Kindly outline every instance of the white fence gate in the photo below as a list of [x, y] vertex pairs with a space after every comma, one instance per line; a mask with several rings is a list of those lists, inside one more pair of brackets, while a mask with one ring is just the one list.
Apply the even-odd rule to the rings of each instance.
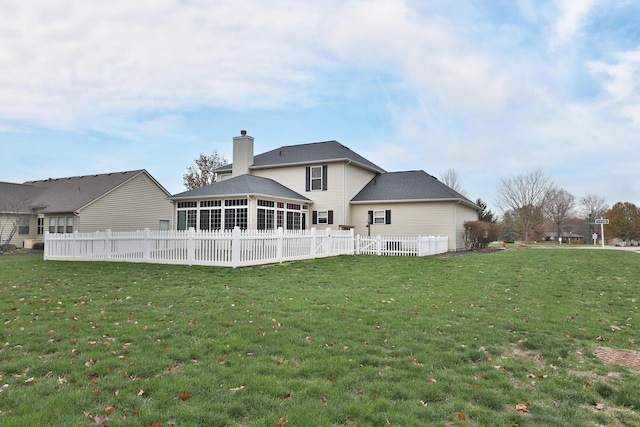
[[112, 231], [89, 233], [45, 233], [44, 260], [115, 261], [237, 267], [349, 254], [391, 255], [400, 256], [422, 256], [448, 252], [448, 237], [421, 236], [400, 238], [380, 237], [368, 238], [354, 235], [353, 230], [312, 230], [285, 231], [281, 228], [274, 230], [240, 230], [237, 226], [234, 230], [218, 231], [197, 231], [192, 228], [184, 231], [169, 230], [121, 232]]

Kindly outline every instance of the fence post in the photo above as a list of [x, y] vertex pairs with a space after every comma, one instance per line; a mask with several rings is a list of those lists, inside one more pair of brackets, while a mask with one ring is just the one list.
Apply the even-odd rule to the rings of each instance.
[[278, 227], [277, 230], [276, 251], [276, 261], [280, 263], [282, 262], [283, 252], [283, 246], [284, 234], [283, 227]]
[[105, 259], [108, 259], [107, 260], [111, 259], [111, 243], [112, 231], [108, 228], [105, 232], [104, 247], [105, 255]]
[[316, 228], [311, 228], [310, 233], [311, 231], [310, 237], [311, 241], [310, 248], [310, 254], [312, 259], [317, 257], [316, 256], [317, 239], [317, 235]]
[[350, 231], [350, 254], [354, 254], [355, 252], [355, 232], [353, 228], [351, 228]]
[[382, 254], [382, 237], [379, 235], [377, 235], [376, 238], [376, 243], [377, 249], [376, 247], [377, 255], [377, 256], [381, 256]]
[[144, 229], [143, 250], [143, 261], [146, 262], [150, 262], [150, 231], [149, 227]]
[[189, 227], [188, 231], [187, 232], [187, 259], [188, 265], [192, 265], [195, 259], [195, 231], [193, 227]]
[[240, 235], [240, 228], [237, 226], [235, 226], [232, 231], [232, 255], [231, 259], [232, 267], [235, 268], [240, 265], [241, 244]]
[[331, 256], [332, 252], [332, 239], [331, 228], [328, 228], [325, 230], [326, 234], [326, 238], [325, 245], [326, 245], [325, 249], [325, 253], [327, 256]]
[[75, 260], [77, 256], [78, 250], [77, 246], [78, 244], [78, 231], [74, 229], [71, 244], [72, 248], [71, 246], [72, 253], [71, 255], [73, 260]]
[[361, 236], [359, 233], [355, 238], [355, 255], [360, 255], [361, 247], [361, 242], [360, 240]]

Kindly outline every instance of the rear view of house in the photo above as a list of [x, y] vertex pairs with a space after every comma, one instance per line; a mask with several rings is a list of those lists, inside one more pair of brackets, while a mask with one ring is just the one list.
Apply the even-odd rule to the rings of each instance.
[[291, 230], [311, 228], [354, 229], [356, 234], [395, 236], [438, 235], [449, 237], [449, 250], [459, 250], [464, 248], [462, 237], [464, 221], [477, 220], [478, 206], [424, 171], [388, 172], [337, 141], [331, 141], [285, 146], [257, 155], [253, 153], [254, 139], [243, 131], [240, 136], [233, 138], [233, 163], [217, 169], [218, 181], [207, 186], [173, 195], [171, 199], [175, 207], [174, 222], [178, 230], [193, 228], [201, 230], [229, 229], [237, 226], [243, 229], [272, 229], [280, 227]]

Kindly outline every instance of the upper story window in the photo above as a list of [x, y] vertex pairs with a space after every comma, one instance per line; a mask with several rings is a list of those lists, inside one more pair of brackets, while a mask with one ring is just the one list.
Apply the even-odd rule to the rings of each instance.
[[326, 164], [321, 166], [311, 166], [306, 168], [306, 191], [317, 191], [321, 190], [326, 191], [327, 189], [327, 174], [328, 168]]

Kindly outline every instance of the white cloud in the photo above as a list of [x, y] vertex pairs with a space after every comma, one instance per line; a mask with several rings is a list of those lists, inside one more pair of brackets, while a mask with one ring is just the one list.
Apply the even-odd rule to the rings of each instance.
[[371, 1], [353, 0], [327, 18], [323, 41], [327, 48], [345, 61], [350, 61], [362, 66], [381, 69], [405, 82], [407, 91], [415, 90], [417, 96], [425, 96], [435, 100], [442, 108], [451, 108], [458, 111], [489, 112], [500, 111], [507, 103], [511, 94], [511, 80], [501, 64], [489, 54], [475, 53], [480, 45], [473, 43], [467, 48], [456, 39], [458, 31], [447, 19], [435, 14], [424, 16], [410, 10], [404, 1], [388, 0], [377, 0]]
[[571, 41], [576, 34], [581, 30], [586, 20], [588, 15], [596, 4], [598, 0], [555, 0], [558, 14], [553, 26], [553, 32], [550, 44], [552, 50]]
[[307, 102], [305, 88], [316, 80], [314, 70], [329, 66], [329, 61], [314, 47], [321, 7], [291, 0], [268, 3], [254, 0], [202, 1], [156, 0], [93, 2], [55, 0], [44, 3], [18, 0], [2, 2], [3, 20], [0, 35], [0, 117], [6, 120], [33, 121], [59, 126], [72, 125], [78, 121], [89, 122], [104, 114], [204, 106], [245, 107], [250, 106], [280, 106], [284, 104]]

